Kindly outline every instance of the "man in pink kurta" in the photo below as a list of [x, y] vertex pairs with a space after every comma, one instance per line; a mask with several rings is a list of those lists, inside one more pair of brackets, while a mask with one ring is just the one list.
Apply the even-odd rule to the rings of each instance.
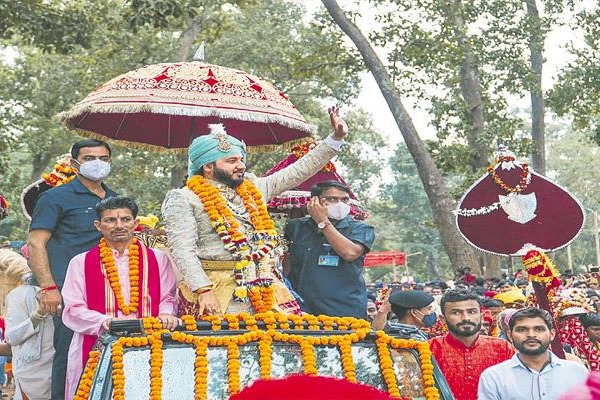
[[[99, 218], [95, 222], [95, 226], [103, 235], [100, 245], [87, 252], [75, 256], [70, 262], [62, 291], [65, 308], [62, 316], [64, 324], [75, 332], [69, 350], [65, 395], [67, 399], [72, 399], [90, 351], [97, 337], [110, 327], [110, 321], [121, 319], [132, 319], [152, 316], [160, 318], [164, 328], [174, 329], [180, 321], [175, 316], [177, 312], [176, 302], [174, 297], [176, 280], [171, 263], [167, 255], [159, 250], [148, 248], [131, 236], [137, 224], [137, 206], [131, 199], [122, 197], [112, 197], [102, 201], [95, 207]], [[101, 251], [107, 248], [112, 254], [118, 275], [118, 282], [123, 296], [121, 305], [107, 277], [109, 269], [102, 260]], [[131, 304], [130, 255], [131, 248], [139, 255], [139, 297], [138, 304]], [[136, 311], [132, 312], [129, 306], [135, 307]]]

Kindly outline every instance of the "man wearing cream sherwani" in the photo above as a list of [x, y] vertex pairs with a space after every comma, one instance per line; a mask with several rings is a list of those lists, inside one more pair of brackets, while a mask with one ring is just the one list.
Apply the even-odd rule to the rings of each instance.
[[[168, 244], [174, 263], [182, 278], [179, 288], [180, 312], [194, 315], [248, 312], [257, 312], [256, 303], [245, 295], [251, 292], [250, 288], [271, 288], [273, 300], [269, 303], [269, 295], [262, 295], [266, 308], [289, 313], [299, 313], [298, 304], [283, 283], [275, 268], [266, 269], [268, 264], [275, 265], [281, 246], [272, 230], [254, 226], [263, 219], [255, 217], [270, 198], [295, 187], [318, 172], [325, 164], [339, 152], [348, 129], [345, 123], [339, 116], [339, 111], [336, 107], [328, 109], [334, 133], [295, 163], [267, 177], [258, 177], [246, 172], [244, 143], [226, 133], [224, 127], [216, 128], [212, 126], [213, 133], [196, 138], [189, 147], [188, 181], [185, 187], [168, 191], [162, 206], [163, 221], [167, 232]], [[249, 200], [239, 194], [245, 186], [250, 192], [257, 191], [262, 195], [262, 199]], [[213, 198], [204, 201], [200, 198], [214, 190]], [[250, 265], [240, 265], [239, 260], [248, 258]], [[229, 234], [242, 240], [230, 240]]]

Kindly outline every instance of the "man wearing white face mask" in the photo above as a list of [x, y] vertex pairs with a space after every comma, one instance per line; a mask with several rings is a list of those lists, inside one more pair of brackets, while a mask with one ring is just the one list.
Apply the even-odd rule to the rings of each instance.
[[312, 198], [307, 207], [309, 216], [292, 220], [287, 224], [285, 236], [290, 243], [288, 256], [286, 260], [288, 275], [293, 287], [302, 298], [301, 307], [303, 311], [316, 315], [347, 316], [366, 318], [367, 293], [363, 273], [363, 263], [365, 254], [370, 250], [375, 237], [373, 227], [364, 223], [353, 219], [349, 216], [349, 188], [335, 181], [320, 182], [311, 189]]
[[32, 216], [28, 244], [30, 253], [29, 264], [40, 288], [39, 298], [42, 313], [54, 315], [54, 345], [56, 352], [53, 362], [52, 379], [52, 399], [64, 399], [65, 376], [67, 356], [73, 332], [63, 325], [61, 317], [62, 307], [61, 291], [69, 262], [73, 256], [87, 251], [98, 244], [101, 236], [93, 224], [96, 217], [95, 206], [100, 200], [117, 194], [101, 182], [110, 173], [111, 149], [106, 142], [90, 139], [77, 142], [71, 148], [71, 164], [77, 172], [77, 176], [70, 182], [56, 187], [42, 193], [36, 203]]

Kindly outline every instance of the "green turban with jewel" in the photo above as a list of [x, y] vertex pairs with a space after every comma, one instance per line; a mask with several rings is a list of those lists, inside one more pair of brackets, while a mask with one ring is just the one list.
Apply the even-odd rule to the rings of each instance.
[[193, 140], [188, 150], [188, 176], [191, 176], [205, 165], [225, 157], [241, 155], [246, 162], [246, 147], [245, 143], [232, 136], [227, 134], [222, 124], [211, 124], [209, 126], [211, 133], [207, 135], [203, 135], [198, 137]]

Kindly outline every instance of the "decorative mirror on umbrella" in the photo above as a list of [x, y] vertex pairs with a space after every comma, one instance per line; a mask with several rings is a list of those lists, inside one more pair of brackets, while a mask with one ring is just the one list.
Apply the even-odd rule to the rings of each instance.
[[578, 235], [584, 225], [585, 215], [582, 205], [565, 189], [531, 170], [527, 164], [518, 162], [514, 154], [504, 148], [495, 153], [496, 165], [488, 167], [488, 172], [472, 185], [463, 196], [455, 213], [458, 230], [471, 245], [480, 250], [498, 255], [523, 256], [532, 246], [549, 253], [569, 245]]
[[[343, 178], [338, 174], [335, 166], [332, 162], [328, 162], [319, 172], [309, 179], [301, 183], [293, 190], [286, 191], [270, 200], [267, 205], [270, 213], [274, 214], [278, 214], [292, 218], [303, 217], [306, 213], [306, 207], [311, 198], [310, 193], [312, 187], [318, 183], [328, 181], [335, 181], [349, 187]], [[289, 155], [264, 174], [264, 176], [270, 175], [280, 170], [297, 161], [305, 155], [317, 144], [310, 141], [293, 147]], [[354, 193], [350, 190], [350, 213], [356, 219], [363, 220], [368, 218], [369, 214], [363, 207]]]

